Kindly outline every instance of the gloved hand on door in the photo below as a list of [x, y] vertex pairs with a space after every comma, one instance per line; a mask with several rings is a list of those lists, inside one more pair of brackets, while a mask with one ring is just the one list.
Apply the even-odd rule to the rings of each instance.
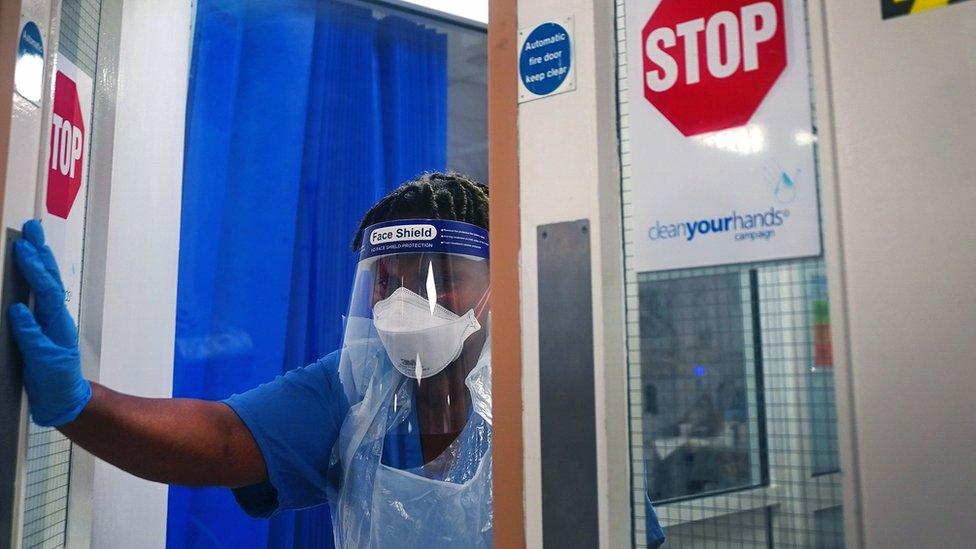
[[91, 385], [82, 375], [77, 330], [64, 302], [65, 291], [53, 253], [45, 243], [43, 230], [39, 221], [31, 219], [23, 225], [23, 238], [14, 244], [15, 261], [20, 271], [31, 286], [35, 300], [35, 314], [23, 303], [13, 304], [8, 311], [12, 333], [23, 355], [23, 376], [32, 418], [40, 426], [59, 426], [74, 420], [91, 399]]

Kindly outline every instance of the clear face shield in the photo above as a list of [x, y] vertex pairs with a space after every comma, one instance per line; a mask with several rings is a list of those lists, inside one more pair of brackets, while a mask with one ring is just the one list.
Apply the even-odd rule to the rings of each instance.
[[365, 230], [344, 338], [340, 372], [351, 404], [366, 398], [371, 386], [398, 385], [389, 392], [393, 400], [389, 412], [393, 419], [387, 424], [389, 445], [396, 446], [397, 435], [419, 439], [424, 464], [434, 461], [449, 448], [466, 426], [471, 413], [490, 406], [490, 395], [472, 394], [470, 377], [478, 364], [488, 338], [489, 268], [487, 231], [466, 223], [442, 220], [409, 220], [376, 224]]
[[365, 230], [339, 363], [339, 375], [350, 406], [335, 445], [330, 470], [329, 496], [337, 547], [399, 547], [424, 549], [437, 539], [439, 547], [492, 547], [491, 360], [489, 338], [489, 260], [487, 231], [476, 226], [456, 221], [419, 219], [376, 224]]

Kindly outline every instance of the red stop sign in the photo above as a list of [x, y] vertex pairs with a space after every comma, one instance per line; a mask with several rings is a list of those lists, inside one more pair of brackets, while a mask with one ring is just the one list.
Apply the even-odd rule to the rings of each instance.
[[55, 216], [67, 219], [81, 186], [86, 135], [76, 82], [58, 70], [56, 77], [51, 127], [49, 172], [46, 202], [47, 211]]
[[784, 11], [782, 0], [662, 0], [642, 30], [644, 95], [683, 135], [688, 136], [744, 125], [748, 122], [787, 65]]

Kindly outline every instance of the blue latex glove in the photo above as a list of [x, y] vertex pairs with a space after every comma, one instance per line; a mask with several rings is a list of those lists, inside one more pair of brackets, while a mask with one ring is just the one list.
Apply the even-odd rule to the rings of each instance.
[[39, 220], [30, 220], [23, 225], [23, 238], [14, 243], [15, 262], [32, 289], [35, 297], [36, 318], [24, 303], [13, 304], [8, 312], [12, 333], [23, 355], [24, 364], [23, 375], [31, 415], [35, 423], [42, 426], [59, 426], [75, 420], [91, 398], [91, 386], [82, 376], [77, 330], [64, 302], [65, 291], [52, 250], [44, 243], [44, 234]]

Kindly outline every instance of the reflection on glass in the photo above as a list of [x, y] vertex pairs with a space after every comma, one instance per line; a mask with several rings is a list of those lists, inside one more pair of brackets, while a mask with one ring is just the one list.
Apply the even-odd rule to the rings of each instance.
[[701, 144], [724, 151], [745, 155], [758, 154], [766, 150], [766, 134], [764, 126], [753, 124], [743, 126], [720, 131], [703, 134], [693, 138]]
[[761, 480], [754, 370], [752, 366], [749, 285], [740, 273], [639, 282], [641, 351], [641, 378], [643, 386], [645, 434], [644, 445], [650, 471], [649, 491], [652, 500], [658, 501], [755, 485]]
[[29, 101], [36, 103], [40, 101], [42, 96], [43, 74], [43, 57], [32, 55], [24, 55], [16, 62], [15, 71], [15, 89], [20, 95]]
[[20, 96], [36, 105], [41, 100], [44, 74], [43, 75], [44, 63], [43, 42], [39, 28], [36, 23], [29, 21], [22, 28], [18, 42], [17, 59], [14, 72], [14, 89]]

